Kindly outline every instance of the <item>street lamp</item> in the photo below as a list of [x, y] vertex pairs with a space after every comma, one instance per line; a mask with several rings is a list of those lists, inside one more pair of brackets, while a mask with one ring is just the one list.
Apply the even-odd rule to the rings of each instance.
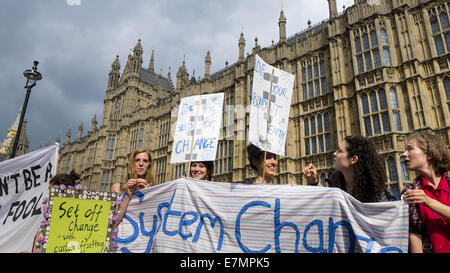
[[[37, 81], [42, 79], [42, 75], [37, 70], [37, 66], [39, 63], [38, 61], [34, 61], [34, 65], [31, 70], [25, 70], [23, 74], [27, 79], [27, 81], [25, 87], [27, 90], [25, 99], [24, 104], [22, 108], [17, 134], [16, 134], [10, 158], [14, 158], [16, 153], [17, 147], [21, 132], [24, 118], [28, 102], [29, 97], [31, 92], [31, 89], [35, 86]], [[31, 80], [31, 84], [29, 86], [29, 84]]]

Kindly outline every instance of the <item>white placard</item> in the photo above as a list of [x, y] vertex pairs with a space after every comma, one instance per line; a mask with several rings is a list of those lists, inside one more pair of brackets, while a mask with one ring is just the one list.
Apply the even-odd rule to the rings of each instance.
[[[287, 133], [292, 93], [294, 82], [294, 75], [281, 70], [266, 63], [257, 55], [255, 55], [254, 75], [251, 96], [250, 124], [249, 127], [249, 141], [256, 146], [269, 152], [284, 156], [285, 154], [285, 145]], [[269, 103], [270, 105], [270, 114], [269, 111]]]
[[170, 164], [192, 161], [214, 161], [216, 156], [220, 130], [222, 123], [224, 93], [214, 93], [216, 94], [199, 95], [182, 98], [179, 105], [178, 116], [175, 132]]

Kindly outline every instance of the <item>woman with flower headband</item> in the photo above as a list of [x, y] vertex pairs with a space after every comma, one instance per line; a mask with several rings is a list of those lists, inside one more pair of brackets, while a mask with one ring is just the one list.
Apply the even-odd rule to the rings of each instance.
[[128, 162], [127, 177], [128, 181], [122, 186], [122, 191], [125, 191], [120, 207], [120, 211], [117, 219], [115, 223], [114, 230], [122, 220], [124, 215], [126, 211], [130, 200], [134, 191], [150, 187], [153, 185], [154, 179], [152, 168], [152, 159], [149, 151], [144, 149], [139, 148], [132, 153], [129, 158]]
[[450, 253], [450, 180], [446, 175], [450, 168], [450, 152], [444, 141], [438, 136], [426, 133], [419, 134], [413, 134], [409, 139], [405, 148], [405, 152], [401, 155], [404, 159], [408, 169], [414, 171], [419, 175], [412, 184], [408, 185], [403, 192], [403, 199], [409, 203], [409, 252], [420, 253], [425, 251], [439, 253]]

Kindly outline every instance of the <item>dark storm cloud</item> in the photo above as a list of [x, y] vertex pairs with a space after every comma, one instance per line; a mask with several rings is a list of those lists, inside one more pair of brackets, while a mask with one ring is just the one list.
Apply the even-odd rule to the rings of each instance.
[[[27, 131], [31, 148], [35, 149], [60, 135], [63, 143], [68, 127], [72, 132], [72, 140], [76, 137], [78, 125], [83, 121], [84, 135], [89, 131], [92, 118], [96, 113], [99, 126], [110, 66], [119, 52], [122, 72], [130, 49], [134, 47], [141, 36], [144, 53], [144, 67], [148, 67], [152, 49], [155, 48], [155, 71], [167, 75], [170, 65], [173, 82], [184, 55], [190, 77], [194, 69], [196, 78], [204, 74], [204, 58], [207, 51], [211, 51], [212, 58], [211, 73], [224, 68], [226, 60], [230, 65], [237, 61], [239, 36], [242, 30], [246, 40], [246, 53], [252, 50], [257, 36], [262, 47], [270, 46], [272, 40], [278, 42], [278, 19], [282, 4], [287, 20], [287, 35], [290, 36], [306, 28], [309, 18], [314, 24], [328, 17], [328, 4], [326, 0], [310, 1], [291, 0], [277, 1], [264, 0], [230, 1], [208, 1], [204, 0], [188, 1], [175, 0], [165, 1], [136, 0], [132, 1], [108, 0], [81, 0], [79, 5], [69, 5], [66, 0], [23, 0], [19, 1], [1, 0], [0, 5], [0, 94], [0, 142], [6, 135], [7, 131], [14, 121], [25, 97], [25, 79], [22, 74], [25, 69], [30, 69], [35, 59], [39, 61], [38, 71], [45, 77], [33, 88], [27, 110]], [[338, 1], [338, 8], [345, 2], [353, 1]]]

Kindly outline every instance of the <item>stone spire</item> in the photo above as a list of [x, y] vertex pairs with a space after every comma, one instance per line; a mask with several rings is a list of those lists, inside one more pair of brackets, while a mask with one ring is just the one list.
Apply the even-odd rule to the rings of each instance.
[[239, 56], [238, 61], [241, 62], [245, 60], [244, 54], [245, 48], [245, 41], [243, 32], [241, 32], [238, 44], [239, 48]]
[[82, 136], [83, 128], [83, 124], [82, 121], [78, 128], [77, 142], [78, 141], [80, 141]]
[[154, 53], [155, 49], [153, 46], [152, 51], [152, 53], [149, 66], [148, 69], [150, 72], [154, 73]]
[[337, 9], [337, 5], [336, 0], [328, 0], [329, 6], [329, 18], [332, 19], [336, 18], [338, 16]]
[[286, 42], [286, 18], [282, 9], [280, 13], [279, 24], [279, 29], [280, 43], [282, 42]]
[[[21, 107], [16, 118], [14, 122], [8, 131], [7, 135], [3, 142], [3, 143], [0, 147], [0, 154], [3, 154], [5, 158], [9, 158], [10, 153], [12, 152], [12, 148], [15, 138], [17, 134], [22, 110], [22, 107]], [[28, 152], [28, 148], [29, 143], [28, 138], [26, 134], [26, 130], [27, 120], [25, 119], [23, 123], [17, 148], [16, 152], [16, 156], [22, 155]]]
[[113, 89], [117, 87], [119, 83], [120, 73], [120, 66], [119, 55], [116, 55], [116, 59], [114, 61], [111, 66], [111, 70], [109, 74], [108, 87], [108, 89]]
[[91, 127], [90, 132], [92, 133], [96, 131], [97, 129], [97, 125], [96, 114], [95, 114], [91, 122]]
[[205, 59], [205, 69], [204, 78], [208, 80], [210, 80], [210, 71], [211, 59], [210, 52], [208, 49]]
[[170, 90], [173, 91], [174, 91], [174, 87], [173, 82], [171, 78], [171, 71], [170, 73], [171, 67], [169, 66], [167, 77], [169, 85]]
[[69, 144], [70, 144], [71, 138], [71, 128], [69, 128], [66, 134], [65, 142], [64, 144], [65, 146]]
[[179, 90], [187, 86], [189, 82], [189, 75], [187, 71], [187, 69], [185, 65], [185, 57], [183, 57], [183, 61], [181, 66], [179, 68], [177, 74], [177, 80], [176, 84], [177, 90]]

